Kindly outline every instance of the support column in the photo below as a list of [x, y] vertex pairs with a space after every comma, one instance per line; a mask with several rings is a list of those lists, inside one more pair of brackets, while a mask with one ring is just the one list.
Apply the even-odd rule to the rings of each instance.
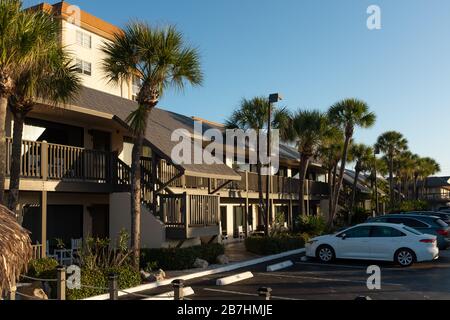
[[289, 201], [288, 218], [289, 222], [289, 226], [290, 230], [292, 230], [294, 229], [293, 212], [293, 202], [291, 198]]
[[244, 219], [245, 229], [245, 237], [247, 238], [249, 235], [248, 229], [249, 229], [248, 219], [249, 215], [249, 192], [248, 181], [249, 183], [248, 176], [248, 171], [245, 171], [245, 188], [246, 192], [245, 205], [245, 215]]
[[306, 184], [305, 182], [306, 188], [306, 203], [307, 201], [306, 208], [306, 212], [307, 216], [310, 216], [310, 195], [311, 197], [310, 193], [309, 188], [310, 185], [309, 180], [306, 180]]
[[42, 191], [41, 194], [41, 233], [42, 253], [42, 257], [44, 258], [46, 257], [47, 247], [47, 206], [48, 202], [47, 195], [47, 191]]

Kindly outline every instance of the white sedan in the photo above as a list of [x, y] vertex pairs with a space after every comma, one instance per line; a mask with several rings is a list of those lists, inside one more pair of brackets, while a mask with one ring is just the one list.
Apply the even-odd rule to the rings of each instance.
[[328, 235], [317, 237], [309, 241], [306, 245], [306, 257], [318, 258], [323, 262], [330, 262], [335, 259], [348, 259], [369, 260], [392, 261], [397, 263], [401, 266], [406, 267], [411, 265], [415, 262], [431, 261], [439, 257], [439, 250], [437, 246], [437, 240], [436, 236], [423, 234], [413, 229], [403, 225], [383, 223], [373, 223], [369, 224], [361, 224], [332, 235]]

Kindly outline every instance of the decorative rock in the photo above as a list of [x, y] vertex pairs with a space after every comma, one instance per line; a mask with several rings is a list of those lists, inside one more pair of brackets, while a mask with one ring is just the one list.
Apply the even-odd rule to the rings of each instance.
[[143, 270], [141, 270], [140, 273], [141, 279], [145, 281], [149, 279], [147, 278], [150, 278], [151, 274]]
[[149, 275], [145, 280], [149, 282], [159, 282], [165, 280], [166, 276], [165, 272], [164, 271], [160, 269], [158, 272], [153, 273], [149, 274]]
[[197, 258], [194, 263], [194, 267], [196, 268], [200, 268], [205, 269], [209, 266], [209, 263], [205, 260]]
[[225, 265], [230, 263], [229, 258], [225, 255], [221, 255], [217, 257], [217, 263], [221, 265]]
[[[23, 286], [18, 288], [17, 291], [21, 300], [48, 300], [48, 297], [44, 291], [42, 287], [41, 282], [33, 282], [31, 285], [27, 286]], [[19, 295], [21, 294], [25, 295], [23, 296]]]

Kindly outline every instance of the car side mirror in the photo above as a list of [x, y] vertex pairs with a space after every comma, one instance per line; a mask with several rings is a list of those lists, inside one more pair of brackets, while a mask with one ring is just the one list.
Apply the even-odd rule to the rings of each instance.
[[342, 234], [341, 237], [342, 240], [346, 240], [347, 239], [347, 235], [346, 234]]

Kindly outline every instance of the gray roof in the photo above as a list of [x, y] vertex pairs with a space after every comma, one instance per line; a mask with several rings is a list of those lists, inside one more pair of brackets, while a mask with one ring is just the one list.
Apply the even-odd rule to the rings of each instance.
[[[371, 189], [369, 188], [365, 185], [366, 181], [366, 177], [365, 177], [360, 174], [358, 179], [357, 186], [358, 190], [363, 193], [367, 193], [367, 194], [371, 193]], [[355, 177], [355, 172], [351, 170], [346, 169], [345, 172], [344, 177], [344, 181], [348, 184], [349, 184], [353, 185]]]
[[429, 188], [450, 187], [450, 176], [447, 176], [443, 177], [431, 177], [427, 178], [426, 182], [426, 186]]
[[[185, 129], [192, 133], [194, 125], [194, 121], [192, 118], [157, 108], [151, 112], [146, 132], [146, 139], [153, 149], [168, 160], [170, 159], [172, 150], [179, 142], [171, 142], [172, 132], [177, 129]], [[137, 102], [89, 88], [83, 87], [79, 95], [71, 104], [87, 109], [93, 110], [109, 114], [115, 119], [125, 125], [125, 120], [133, 110], [137, 109]], [[199, 177], [228, 179], [233, 180], [240, 180], [241, 178], [233, 169], [223, 164], [215, 164], [211, 165], [201, 164], [183, 164], [180, 166], [185, 172], [185, 174]], [[204, 124], [205, 129], [208, 130], [208, 124]]]

